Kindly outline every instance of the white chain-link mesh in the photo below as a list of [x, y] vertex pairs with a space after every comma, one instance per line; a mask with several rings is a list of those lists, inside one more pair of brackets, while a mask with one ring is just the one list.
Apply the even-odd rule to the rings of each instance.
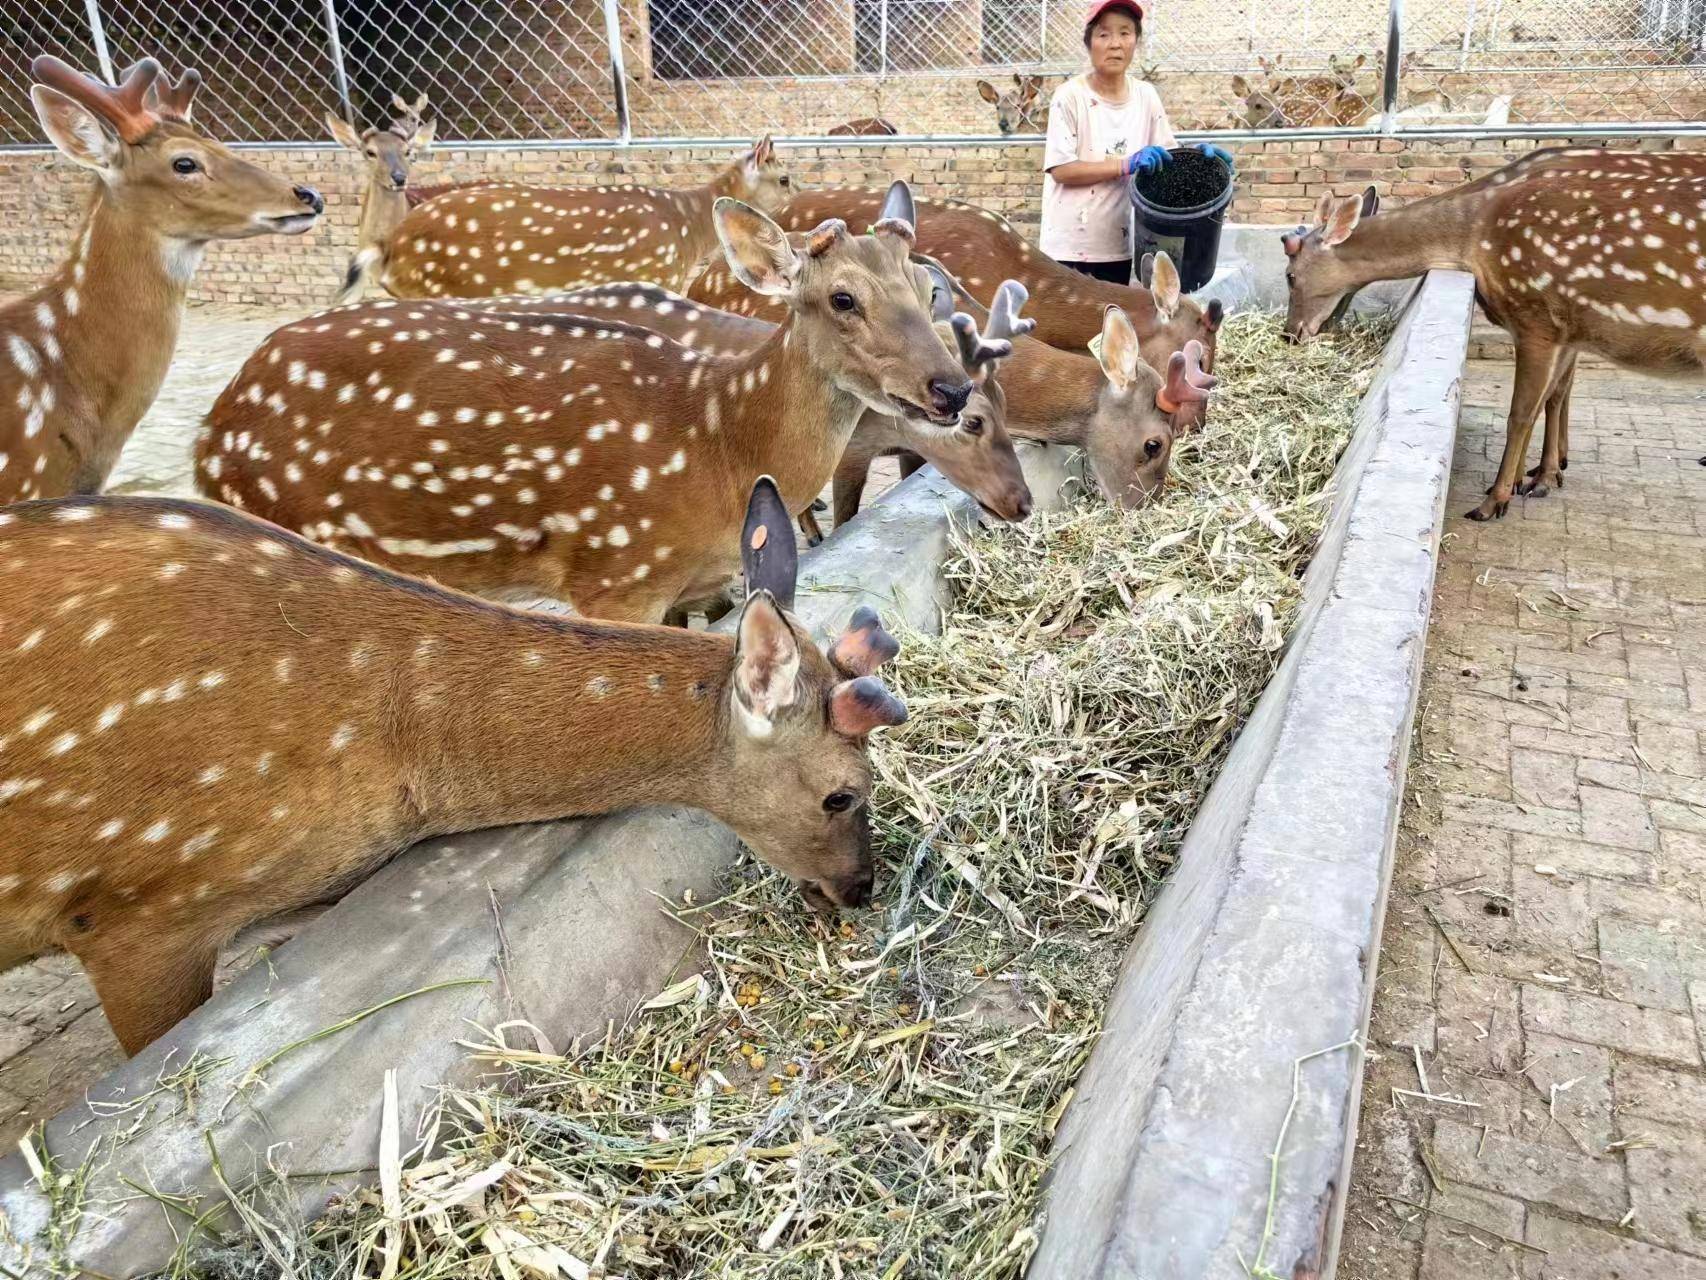
[[[479, 142], [613, 140], [623, 135], [614, 69], [619, 59], [631, 138], [821, 136], [846, 123], [882, 121], [901, 134], [954, 136], [1037, 132], [1052, 88], [1083, 65], [1081, 0], [613, 0], [545, 0], [94, 0], [113, 68], [153, 54], [173, 70], [196, 65], [208, 79], [197, 112], [217, 135], [242, 143], [322, 140], [322, 113], [344, 111], [344, 93], [359, 124], [383, 121], [393, 93], [426, 94], [442, 140]], [[1700, 121], [1706, 114], [1706, 0], [1412, 0], [1405, 11], [1400, 124], [1504, 125]], [[1389, 0], [1163, 0], [1155, 5], [1140, 62], [1179, 129], [1372, 127], [1380, 112]], [[0, 0], [0, 145], [40, 144], [41, 134], [28, 100], [28, 60], [52, 52], [89, 71], [101, 70], [87, 0]], [[1031, 110], [1014, 108], [1032, 76], [1042, 78]]]

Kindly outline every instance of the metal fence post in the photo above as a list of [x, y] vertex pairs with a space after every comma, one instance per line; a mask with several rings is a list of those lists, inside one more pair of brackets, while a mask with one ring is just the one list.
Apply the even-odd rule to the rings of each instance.
[[109, 84], [117, 84], [117, 79], [110, 54], [98, 5], [98, 0], [86, 0], [86, 10], [91, 32], [92, 40], [103, 76]]
[[1403, 0], [1389, 0], [1389, 19], [1384, 71], [1382, 118], [1382, 133], [1391, 134], [1396, 131], [1402, 46]]
[[335, 80], [339, 94], [343, 117], [353, 128], [356, 124], [352, 109], [349, 88], [335, 9], [335, 0], [324, 0], [324, 14]]
[[614, 103], [616, 109], [620, 143], [627, 144], [632, 141], [632, 130], [626, 81], [625, 60], [622, 44], [619, 17], [618, 0], [604, 0], [603, 7], [613, 83]]

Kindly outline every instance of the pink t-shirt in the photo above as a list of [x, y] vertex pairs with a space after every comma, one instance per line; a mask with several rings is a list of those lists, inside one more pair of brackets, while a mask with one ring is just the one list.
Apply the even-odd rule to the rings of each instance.
[[1178, 145], [1154, 85], [1128, 77], [1129, 91], [1125, 103], [1113, 103], [1093, 92], [1083, 73], [1064, 82], [1052, 96], [1044, 162], [1045, 170], [1040, 240], [1043, 251], [1058, 260], [1100, 262], [1129, 259], [1132, 253], [1130, 207], [1123, 179], [1082, 186], [1064, 186], [1045, 171], [1078, 160], [1096, 160], [1131, 154], [1151, 144], [1172, 148]]

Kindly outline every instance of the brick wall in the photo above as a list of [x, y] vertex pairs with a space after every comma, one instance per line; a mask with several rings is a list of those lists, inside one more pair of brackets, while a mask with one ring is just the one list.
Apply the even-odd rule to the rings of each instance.
[[[1414, 145], [1373, 138], [1316, 142], [1276, 141], [1238, 146], [1239, 192], [1231, 216], [1239, 222], [1293, 223], [1310, 213], [1322, 191], [1348, 193], [1372, 182], [1392, 204], [1430, 194], [1491, 171], [1533, 146], [1568, 141], [1440, 142]], [[300, 307], [325, 302], [335, 292], [354, 242], [362, 178], [357, 158], [339, 150], [302, 148], [253, 153], [267, 167], [319, 188], [328, 200], [327, 220], [304, 238], [265, 237], [212, 246], [192, 289], [192, 300]], [[880, 185], [903, 176], [921, 196], [954, 196], [1002, 211], [1026, 229], [1035, 228], [1040, 197], [1039, 144], [986, 144], [977, 146], [806, 146], [784, 152], [789, 169], [803, 186]], [[421, 183], [500, 178], [568, 186], [620, 181], [675, 187], [696, 184], [731, 153], [702, 148], [601, 150], [567, 149], [478, 151], [448, 149], [431, 153], [418, 168]], [[47, 273], [64, 254], [87, 197], [90, 178], [57, 155], [0, 153], [0, 291], [17, 293]], [[1676, 146], [1706, 149], [1701, 140], [1680, 140]]]

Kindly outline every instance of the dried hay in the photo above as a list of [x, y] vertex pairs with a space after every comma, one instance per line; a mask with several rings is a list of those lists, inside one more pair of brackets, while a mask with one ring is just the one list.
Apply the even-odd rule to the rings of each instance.
[[[948, 571], [961, 594], [939, 637], [908, 636], [891, 678], [910, 704], [912, 720], [873, 744], [880, 781], [872, 814], [887, 876], [881, 906], [833, 924], [807, 916], [785, 879], [746, 864], [718, 902], [672, 908], [702, 941], [700, 969], [658, 995], [600, 1043], [567, 1056], [510, 1047], [500, 1033], [475, 1050], [508, 1075], [503, 1088], [446, 1095], [413, 1153], [388, 1129], [379, 1189], [339, 1206], [289, 1247], [293, 1274], [425, 1277], [993, 1277], [1018, 1275], [1034, 1247], [1050, 1138], [1095, 1038], [1115, 972], [1242, 720], [1270, 678], [1300, 597], [1299, 578], [1328, 509], [1328, 482], [1389, 329], [1366, 324], [1302, 348], [1283, 347], [1275, 317], [1236, 316], [1225, 326], [1217, 370], [1225, 379], [1208, 433], [1180, 441], [1166, 500], [1132, 515], [1093, 502], [960, 541]], [[229, 1249], [177, 1269], [205, 1280], [274, 1276], [253, 1250]]]

